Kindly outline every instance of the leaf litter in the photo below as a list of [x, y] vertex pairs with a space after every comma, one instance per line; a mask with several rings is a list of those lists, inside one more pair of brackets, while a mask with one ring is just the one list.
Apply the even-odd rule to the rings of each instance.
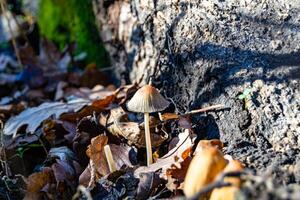
[[[212, 199], [221, 195], [235, 196], [243, 182], [241, 177], [225, 178], [227, 172], [243, 172], [242, 167], [235, 170], [228, 168], [234, 160], [231, 156], [222, 154], [224, 144], [218, 140], [205, 140], [194, 131], [191, 115], [223, 109], [223, 105], [214, 105], [180, 114], [173, 112], [172, 107], [160, 113], [150, 114], [150, 122], [151, 142], [155, 160], [153, 164], [146, 166], [145, 135], [145, 127], [143, 115], [127, 111], [126, 104], [142, 85], [135, 83], [128, 85], [123, 84], [118, 88], [110, 83], [106, 75], [91, 62], [82, 72], [65, 70], [70, 63], [70, 55], [66, 52], [60, 52], [50, 41], [41, 40], [41, 55], [36, 55], [32, 48], [28, 46], [20, 50], [21, 57], [25, 68], [20, 70], [10, 59], [5, 58], [1, 66], [1, 70], [14, 78], [1, 80], [0, 84], [11, 89], [1, 92], [0, 109], [0, 120], [5, 122], [1, 137], [1, 169], [5, 169], [6, 176], [16, 182], [24, 199], [66, 199], [90, 197], [94, 199], [142, 199], [177, 198], [186, 195], [190, 197], [208, 197], [213, 193]], [[114, 160], [109, 161], [104, 150], [107, 144]], [[189, 178], [189, 173], [200, 177], [191, 177], [198, 183], [201, 179], [204, 184], [200, 187]], [[117, 171], [110, 171], [109, 162], [114, 162]], [[216, 188], [221, 184], [233, 184], [228, 188]], [[220, 167], [212, 163], [219, 159], [224, 164]], [[217, 152], [218, 159], [214, 155], [207, 153], [208, 149]], [[14, 86], [15, 81], [20, 81], [23, 89]], [[13, 74], [9, 72], [8, 68], [12, 65]], [[20, 178], [15, 174], [21, 174], [24, 178]], [[195, 168], [200, 170], [191, 173]], [[187, 191], [186, 187], [193, 188]]]

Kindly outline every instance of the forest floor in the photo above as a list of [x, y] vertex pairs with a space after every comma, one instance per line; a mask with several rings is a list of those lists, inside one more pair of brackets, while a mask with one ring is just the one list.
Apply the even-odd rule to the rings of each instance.
[[[60, 52], [51, 41], [41, 38], [34, 47], [27, 45], [18, 48], [17, 56], [10, 43], [0, 47], [0, 80], [1, 162], [0, 199], [72, 199], [148, 199], [174, 198], [183, 199], [192, 199], [204, 194], [228, 180], [234, 180], [243, 183], [236, 194], [241, 199], [297, 199], [300, 195], [300, 85], [299, 78], [300, 53], [299, 12], [294, 8], [287, 14], [275, 11], [258, 3], [247, 15], [241, 15], [233, 5], [220, 3], [213, 6], [181, 5], [181, 9], [173, 9], [170, 18], [179, 20], [167, 31], [156, 31], [167, 34], [152, 42], [163, 47], [166, 41], [173, 41], [161, 52], [157, 77], [153, 77], [153, 84], [171, 104], [163, 112], [150, 114], [150, 125], [154, 164], [146, 167], [145, 128], [143, 115], [129, 111], [127, 107], [128, 102], [143, 84], [138, 80], [132, 83], [121, 80], [116, 80], [122, 84], [115, 85], [114, 67], [102, 69], [92, 63], [86, 64], [81, 58], [85, 55], [73, 56], [73, 46]], [[183, 191], [187, 171], [196, 154], [203, 151], [208, 146], [218, 150], [226, 161], [239, 160], [245, 167], [232, 177], [222, 170], [214, 174], [214, 179], [201, 188], [199, 193], [192, 197], [184, 196], [188, 193]], [[112, 172], [103, 149], [108, 143], [118, 170]], [[155, 38], [155, 30], [164, 30], [166, 23], [157, 23], [152, 30], [138, 36], [144, 37], [148, 34]], [[192, 32], [199, 43], [183, 35]], [[135, 40], [131, 42], [142, 46], [137, 37], [128, 37]], [[131, 76], [135, 69], [126, 69], [127, 77]], [[207, 167], [208, 171], [214, 171], [216, 166], [200, 165]], [[195, 26], [191, 20], [192, 15], [195, 22], [202, 22]], [[261, 19], [251, 18], [251, 13]], [[111, 51], [111, 59], [113, 53], [121, 53], [118, 51]], [[148, 10], [143, 10], [146, 16]]]

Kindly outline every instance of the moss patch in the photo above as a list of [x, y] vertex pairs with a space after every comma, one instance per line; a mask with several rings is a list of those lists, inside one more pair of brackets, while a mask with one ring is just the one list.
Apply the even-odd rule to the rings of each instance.
[[61, 50], [67, 43], [74, 42], [78, 45], [78, 53], [85, 51], [88, 54], [87, 59], [88, 62], [96, 62], [100, 66], [104, 66], [109, 64], [108, 56], [100, 39], [98, 31], [96, 27], [95, 21], [95, 17], [93, 13], [91, 0], [41, 0], [38, 18], [38, 23], [40, 27], [41, 33], [47, 38], [55, 42]]

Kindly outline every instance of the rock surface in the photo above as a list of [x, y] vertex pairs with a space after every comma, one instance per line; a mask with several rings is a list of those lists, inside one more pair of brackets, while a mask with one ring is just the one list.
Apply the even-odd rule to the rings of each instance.
[[[152, 75], [154, 84], [163, 91], [164, 95], [174, 102], [178, 112], [184, 112], [211, 104], [223, 104], [229, 109], [219, 112], [212, 112], [194, 117], [198, 132], [208, 138], [219, 138], [226, 143], [226, 152], [234, 157], [239, 159], [259, 174], [272, 173], [274, 185], [287, 185], [300, 184], [300, 157], [299, 153], [300, 139], [300, 32], [300, 0], [291, 1], [269, 0], [264, 1], [236, 0], [225, 1], [221, 0], [198, 1], [192, 0], [155, 0], [110, 1], [94, 0], [94, 7], [101, 31], [101, 35], [111, 56], [113, 65], [117, 68], [116, 74], [130, 81], [138, 80], [141, 76], [146, 83]], [[265, 196], [260, 198], [271, 198], [280, 195], [273, 191], [271, 196]]]

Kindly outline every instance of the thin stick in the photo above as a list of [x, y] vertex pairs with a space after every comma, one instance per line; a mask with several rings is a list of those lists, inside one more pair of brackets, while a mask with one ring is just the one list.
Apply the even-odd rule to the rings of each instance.
[[195, 110], [190, 111], [186, 113], [185, 114], [185, 115], [194, 114], [202, 112], [206, 112], [212, 110], [224, 108], [224, 105], [220, 104], [216, 104], [218, 105], [214, 105], [207, 107]]
[[147, 166], [148, 166], [153, 163], [152, 154], [152, 149], [150, 133], [149, 120], [149, 113], [144, 113], [144, 118], [145, 136], [146, 144], [147, 160]]
[[107, 160], [110, 172], [111, 173], [117, 170], [115, 162], [112, 155], [111, 150], [109, 146], [110, 145], [105, 145], [104, 148], [105, 155]]
[[1, 9], [3, 14], [5, 17], [7, 21], [9, 30], [12, 37], [12, 42], [14, 50], [15, 51], [18, 62], [21, 68], [23, 68], [23, 63], [22, 65], [21, 59], [17, 46], [16, 41], [13, 34], [12, 28], [10, 23], [10, 19], [8, 18], [6, 10], [7, 10], [6, 7], [6, 2], [5, 4], [4, 0], [0, 0]]

